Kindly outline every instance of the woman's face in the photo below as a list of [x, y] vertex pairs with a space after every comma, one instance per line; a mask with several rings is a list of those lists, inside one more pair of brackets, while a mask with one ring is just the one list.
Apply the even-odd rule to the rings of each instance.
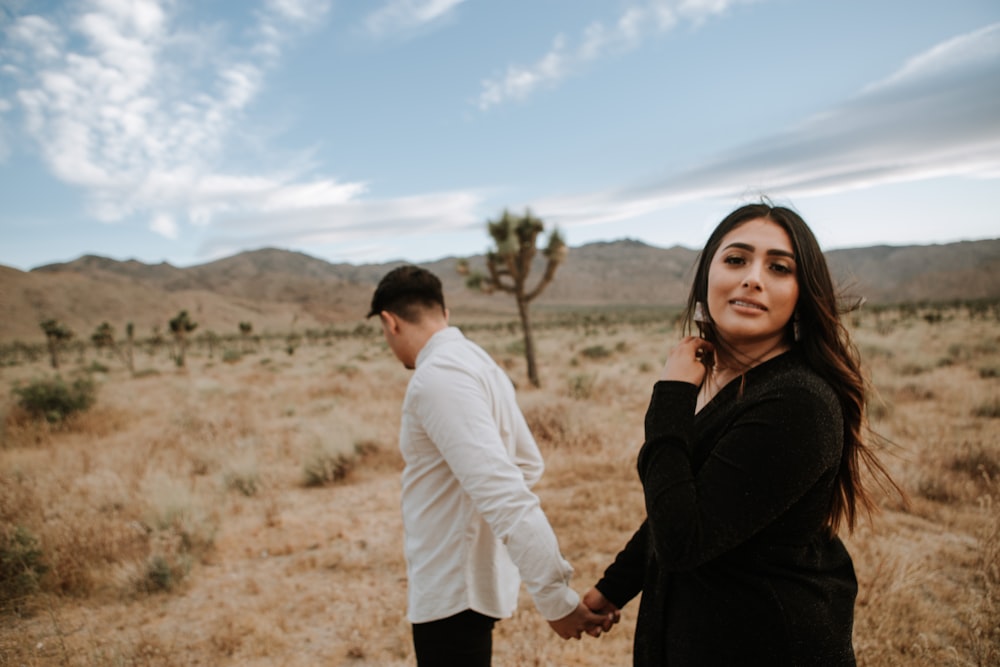
[[708, 281], [708, 310], [720, 338], [744, 353], [753, 356], [764, 353], [780, 343], [784, 338], [787, 325], [793, 314], [799, 295], [796, 263], [790, 238], [781, 226], [763, 217], [745, 222], [724, 237], [709, 266]]

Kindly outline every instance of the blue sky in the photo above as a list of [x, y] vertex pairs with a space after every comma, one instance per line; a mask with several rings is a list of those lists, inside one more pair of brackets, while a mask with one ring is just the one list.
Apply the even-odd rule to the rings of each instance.
[[336, 262], [422, 261], [481, 253], [489, 246], [484, 223], [506, 209], [530, 210], [563, 233], [570, 246], [629, 237], [660, 246], [700, 247], [716, 222], [738, 204], [764, 196], [800, 210], [826, 248], [937, 243], [1000, 237], [1000, 2], [993, 0], [233, 0], [0, 0], [0, 263], [23, 270], [88, 254], [188, 266], [260, 247], [287, 248]]

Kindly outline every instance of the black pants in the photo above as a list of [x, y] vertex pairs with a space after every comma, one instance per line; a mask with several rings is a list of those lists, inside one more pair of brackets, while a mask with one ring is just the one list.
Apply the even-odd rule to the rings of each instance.
[[491, 663], [492, 645], [492, 632], [496, 619], [483, 615], [471, 610], [466, 610], [450, 617], [426, 623], [413, 624], [413, 638], [418, 667], [489, 667]]

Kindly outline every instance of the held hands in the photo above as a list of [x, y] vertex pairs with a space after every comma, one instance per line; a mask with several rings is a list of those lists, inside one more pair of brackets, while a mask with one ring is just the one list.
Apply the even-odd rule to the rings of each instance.
[[600, 615], [592, 611], [581, 601], [575, 610], [568, 615], [560, 619], [548, 622], [555, 632], [564, 639], [580, 639], [584, 632], [593, 636], [599, 636], [601, 629], [608, 620], [606, 616]]
[[599, 637], [602, 630], [606, 632], [610, 631], [611, 627], [619, 622], [621, 617], [620, 609], [612, 603], [596, 588], [592, 588], [583, 596], [583, 604], [587, 606], [591, 611], [604, 617], [605, 621], [600, 628], [596, 629], [596, 633], [588, 631], [591, 636]]
[[714, 348], [710, 342], [695, 336], [687, 336], [669, 352], [668, 357], [660, 376], [660, 380], [682, 381], [700, 386], [704, 380], [707, 370], [704, 360], [710, 358]]
[[554, 621], [549, 621], [550, 626], [562, 639], [581, 639], [583, 632], [594, 637], [599, 637], [601, 633], [609, 631], [620, 619], [620, 611], [601, 594], [596, 588], [592, 588], [578, 605], [577, 609], [565, 617]]

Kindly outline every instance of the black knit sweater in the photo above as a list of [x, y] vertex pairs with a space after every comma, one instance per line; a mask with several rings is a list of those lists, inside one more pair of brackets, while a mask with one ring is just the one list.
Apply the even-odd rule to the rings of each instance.
[[794, 350], [764, 362], [725, 387], [696, 415], [697, 388], [689, 383], [662, 381], [655, 384], [645, 423], [646, 440], [638, 457], [638, 471], [644, 490], [647, 518], [596, 586], [612, 602], [620, 607], [642, 592], [635, 637], [634, 662], [636, 666], [814, 665], [837, 666], [855, 665], [852, 643], [853, 609], [857, 586], [851, 560], [840, 539], [830, 535], [825, 523], [843, 447], [843, 418], [838, 399], [831, 389]]

